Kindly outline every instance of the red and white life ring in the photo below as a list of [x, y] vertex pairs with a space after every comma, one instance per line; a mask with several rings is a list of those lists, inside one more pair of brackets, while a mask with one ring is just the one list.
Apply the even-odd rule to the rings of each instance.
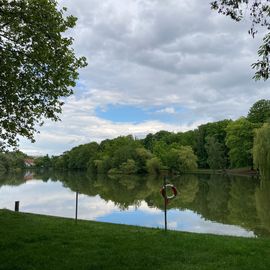
[[[168, 200], [171, 199], [175, 198], [177, 195], [177, 190], [174, 185], [170, 184], [165, 184], [167, 185], [164, 185], [160, 191], [161, 195], [166, 199]], [[171, 188], [171, 189], [173, 193], [173, 195], [169, 196], [167, 196], [166, 188], [167, 190], [167, 188]]]

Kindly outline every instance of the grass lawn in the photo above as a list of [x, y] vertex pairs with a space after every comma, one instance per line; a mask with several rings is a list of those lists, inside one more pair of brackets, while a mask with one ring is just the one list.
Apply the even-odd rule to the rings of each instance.
[[76, 224], [70, 219], [12, 212], [7, 210], [0, 210], [0, 270], [26, 270], [39, 269], [43, 270], [58, 269], [85, 269], [90, 270], [115, 269], [119, 270], [124, 269], [166, 269], [170, 270], [175, 269], [179, 270], [190, 269], [250, 269], [254, 270], [265, 269], [270, 270], [270, 239], [253, 239], [208, 235], [177, 232], [170, 231], [166, 233], [161, 230], [131, 226], [110, 224], [88, 221], [80, 221]]

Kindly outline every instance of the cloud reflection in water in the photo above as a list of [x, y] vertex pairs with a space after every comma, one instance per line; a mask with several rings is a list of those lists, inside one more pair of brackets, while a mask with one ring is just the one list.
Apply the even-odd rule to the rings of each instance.
[[[58, 181], [54, 182], [53, 181], [43, 182], [39, 180], [31, 180], [19, 186], [9, 186], [5, 185], [0, 188], [0, 208], [14, 209], [14, 202], [20, 200], [20, 211], [41, 214], [73, 218], [75, 214], [75, 193]], [[78, 218], [82, 219], [142, 226], [160, 228], [164, 228], [164, 214], [162, 210], [155, 208], [149, 207], [145, 201], [141, 201], [140, 206], [130, 206], [125, 210], [121, 209], [110, 200], [106, 202], [98, 195], [90, 197], [90, 196], [79, 194], [79, 209]], [[254, 237], [254, 232], [246, 230], [238, 226], [232, 225], [227, 225], [206, 220], [200, 215], [190, 210], [183, 210], [173, 209], [168, 211], [168, 229], [202, 233], [210, 233], [228, 235], [233, 235], [249, 237]]]

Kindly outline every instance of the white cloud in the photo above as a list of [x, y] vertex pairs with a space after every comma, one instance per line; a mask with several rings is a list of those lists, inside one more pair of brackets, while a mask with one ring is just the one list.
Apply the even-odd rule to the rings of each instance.
[[196, 128], [200, 124], [206, 122], [206, 119], [196, 121], [191, 123], [181, 124], [171, 124], [158, 121], [145, 121], [138, 123], [126, 122], [128, 123], [114, 122], [100, 118], [94, 115], [91, 106], [88, 113], [84, 108], [87, 108], [88, 100], [86, 99], [78, 101], [77, 99], [72, 98], [66, 104], [68, 109], [64, 111], [61, 122], [51, 122], [42, 127], [41, 132], [36, 137], [36, 142], [34, 145], [24, 140], [21, 149], [26, 153], [35, 155], [46, 154], [59, 154], [77, 145], [93, 141], [99, 142], [107, 138], [114, 138], [121, 135], [128, 135], [130, 134], [136, 137], [141, 138], [145, 136], [149, 133], [155, 133], [161, 130], [176, 131], [185, 131]]
[[167, 107], [163, 109], [157, 111], [157, 113], [161, 113], [174, 114], [176, 113], [175, 109], [172, 107]]
[[[209, 2], [198, 0], [168, 0], [164, 1], [152, 0], [77, 0], [75, 1], [60, 1], [61, 5], [67, 6], [70, 13], [78, 17], [77, 27], [69, 32], [74, 38], [74, 48], [78, 55], [86, 55], [89, 63], [88, 67], [80, 71], [80, 80], [74, 96], [67, 99], [60, 123], [47, 123], [38, 137], [36, 146], [23, 142], [21, 147], [27, 151], [58, 153], [77, 144], [94, 140], [100, 140], [130, 133], [138, 136], [164, 129], [177, 131], [195, 127], [201, 123], [229, 118], [236, 118], [247, 113], [250, 106], [260, 98], [270, 98], [269, 82], [256, 83], [252, 80], [253, 72], [249, 66], [257, 60], [257, 50], [262, 34], [253, 40], [247, 33], [249, 26], [248, 20], [238, 23], [211, 11]], [[181, 119], [186, 122], [170, 124], [161, 121], [143, 121], [139, 123], [121, 123], [99, 118], [95, 115], [96, 107], [105, 110], [110, 105], [123, 105], [138, 106], [143, 109], [154, 107], [165, 113], [174, 114], [174, 108], [183, 107], [191, 112]]]

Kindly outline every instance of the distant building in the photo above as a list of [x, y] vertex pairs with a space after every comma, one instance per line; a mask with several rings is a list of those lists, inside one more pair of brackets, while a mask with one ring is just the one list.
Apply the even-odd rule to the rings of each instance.
[[24, 160], [24, 163], [26, 167], [31, 167], [35, 165], [34, 159], [33, 159], [28, 158]]

